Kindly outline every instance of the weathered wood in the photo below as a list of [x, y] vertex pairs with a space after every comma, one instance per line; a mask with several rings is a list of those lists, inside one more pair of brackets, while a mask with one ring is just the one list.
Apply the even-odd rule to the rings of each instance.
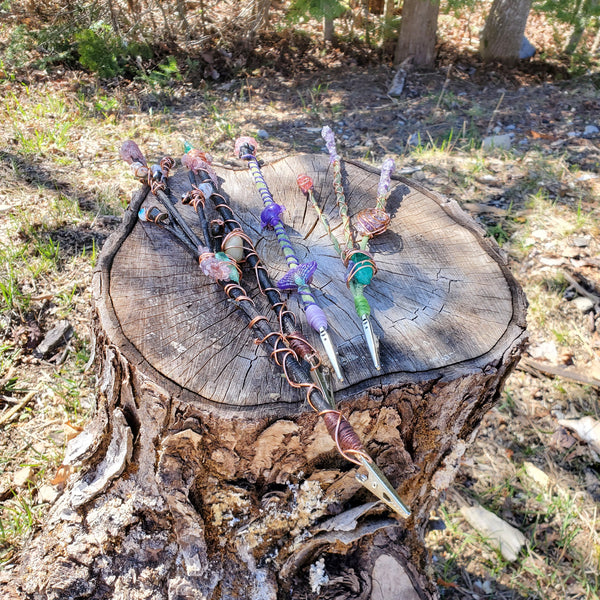
[[[321, 420], [307, 406], [302, 393], [289, 387], [218, 286], [203, 279], [195, 262], [161, 230], [136, 221], [138, 208], [154, 199], [136, 195], [120, 229], [104, 247], [94, 279], [99, 355], [103, 364], [97, 414], [88, 429], [71, 443], [65, 462], [82, 467], [51, 512], [50, 520], [21, 559], [16, 589], [27, 598], [308, 598], [358, 598], [381, 600], [436, 597], [423, 542], [429, 515], [453, 480], [463, 454], [474, 439], [481, 418], [497, 399], [502, 383], [519, 358], [525, 336], [525, 300], [496, 247], [454, 202], [439, 198], [407, 180], [399, 178], [387, 204], [393, 218], [390, 230], [372, 243], [379, 271], [367, 292], [377, 333], [381, 336], [382, 372], [373, 369], [344, 279], [344, 269], [328, 244], [324, 230], [296, 187], [296, 174], [307, 171], [334, 227], [338, 226], [327, 157], [303, 155], [266, 166], [263, 171], [274, 195], [286, 205], [285, 221], [302, 258], [317, 258], [320, 267], [313, 282], [327, 314], [347, 378], [335, 394], [369, 452], [414, 511], [409, 521], [397, 519], [356, 482], [354, 466], [340, 457]], [[275, 280], [286, 270], [274, 236], [259, 229], [259, 204], [248, 172], [224, 167], [217, 169], [225, 192]], [[352, 214], [373, 204], [379, 175], [362, 165], [346, 162], [346, 187]], [[261, 312], [272, 314], [248, 272], [243, 279]], [[187, 186], [183, 173], [172, 180], [177, 194]], [[381, 576], [395, 564], [394, 578]], [[195, 215], [185, 208], [187, 218], [195, 224]]]

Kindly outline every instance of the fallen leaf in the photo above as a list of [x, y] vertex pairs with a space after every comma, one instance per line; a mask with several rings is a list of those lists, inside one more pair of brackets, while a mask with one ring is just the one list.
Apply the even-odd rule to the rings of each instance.
[[59, 486], [65, 483], [69, 477], [74, 471], [76, 467], [69, 465], [61, 465], [58, 469], [56, 474], [54, 478], [50, 482], [52, 485]]
[[73, 424], [69, 421], [64, 423], [64, 431], [67, 442], [76, 437], [83, 431], [83, 427]]
[[530, 130], [530, 134], [533, 139], [540, 139], [554, 141], [557, 139], [555, 135], [534, 131], [535, 130]]
[[554, 448], [561, 450], [566, 450], [570, 448], [575, 444], [577, 440], [563, 427], [559, 427], [551, 437], [550, 440], [550, 445]]

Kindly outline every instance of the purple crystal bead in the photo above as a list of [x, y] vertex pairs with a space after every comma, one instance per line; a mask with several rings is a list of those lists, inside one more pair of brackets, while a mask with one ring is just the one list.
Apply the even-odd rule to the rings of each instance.
[[285, 209], [284, 206], [274, 203], [263, 209], [261, 213], [261, 226], [264, 228], [272, 228], [276, 226], [279, 221], [279, 217]]
[[317, 267], [317, 263], [315, 260], [310, 262], [301, 264], [296, 267], [291, 268], [278, 282], [278, 288], [282, 290], [296, 290], [299, 284], [309, 284], [311, 281]]

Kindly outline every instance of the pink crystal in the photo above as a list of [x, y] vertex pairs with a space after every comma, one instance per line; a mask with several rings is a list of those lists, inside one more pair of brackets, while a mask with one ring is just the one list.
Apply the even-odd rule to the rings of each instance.
[[143, 154], [138, 146], [135, 142], [131, 140], [126, 140], [122, 145], [120, 151], [120, 156], [123, 160], [129, 164], [136, 162], [141, 164], [147, 166], [146, 160]]

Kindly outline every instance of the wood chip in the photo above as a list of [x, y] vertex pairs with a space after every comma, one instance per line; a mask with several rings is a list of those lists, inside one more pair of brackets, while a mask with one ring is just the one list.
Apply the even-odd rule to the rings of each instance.
[[469, 507], [465, 506], [461, 507], [461, 512], [470, 525], [485, 537], [490, 544], [498, 549], [506, 560], [510, 562], [517, 560], [519, 552], [525, 543], [525, 537], [519, 530], [507, 523], [496, 515], [479, 505], [475, 505]]
[[33, 484], [35, 477], [35, 473], [32, 467], [28, 466], [20, 469], [14, 474], [12, 479], [14, 487], [21, 488], [25, 487], [29, 484]]

